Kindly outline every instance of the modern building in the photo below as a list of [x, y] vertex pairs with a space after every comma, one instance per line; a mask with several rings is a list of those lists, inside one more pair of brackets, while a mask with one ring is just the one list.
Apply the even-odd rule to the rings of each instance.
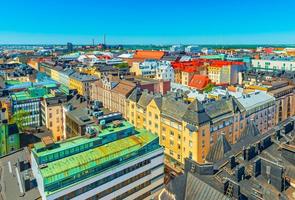
[[56, 199], [152, 199], [156, 197], [164, 185], [164, 155], [157, 136], [143, 129], [135, 129], [129, 122], [122, 120], [118, 120], [112, 121], [112, 115], [97, 118], [97, 124], [88, 126], [86, 135], [77, 137], [61, 142], [55, 143], [47, 138], [41, 142], [36, 144], [31, 154], [32, 166], [32, 170], [38, 184], [38, 188], [42, 198], [47, 200]]
[[67, 44], [67, 52], [72, 52], [73, 50], [73, 44], [69, 42]]
[[277, 59], [271, 59], [267, 58], [263, 59], [252, 59], [251, 64], [251, 68], [260, 71], [295, 71], [295, 60], [288, 57], [289, 58], [281, 59], [283, 58]]
[[195, 46], [192, 45], [185, 47], [185, 52], [188, 53], [196, 54], [197, 53], [201, 53], [201, 48], [199, 46]]
[[184, 52], [185, 48], [184, 45], [172, 45], [170, 48], [170, 52], [176, 52], [177, 53]]

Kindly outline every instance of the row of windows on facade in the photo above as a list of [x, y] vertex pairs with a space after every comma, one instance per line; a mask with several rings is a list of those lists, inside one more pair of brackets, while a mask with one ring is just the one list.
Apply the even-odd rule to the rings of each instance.
[[[138, 169], [151, 163], [151, 159], [148, 159], [141, 162], [124, 169], [111, 175], [96, 181], [90, 184], [63, 196], [57, 199], [60, 200], [65, 200], [70, 199], [87, 192], [91, 190], [109, 182], [124, 175], [128, 174]], [[151, 173], [151, 170], [148, 170], [131, 178], [126, 181], [129, 181], [127, 185]], [[121, 187], [124, 183], [126, 184], [127, 182], [123, 182], [121, 183], [116, 185], [111, 188], [108, 189], [110, 193], [117, 190], [121, 188]], [[102, 192], [98, 194], [103, 196], [100, 197], [100, 198], [108, 194], [105, 191]]]

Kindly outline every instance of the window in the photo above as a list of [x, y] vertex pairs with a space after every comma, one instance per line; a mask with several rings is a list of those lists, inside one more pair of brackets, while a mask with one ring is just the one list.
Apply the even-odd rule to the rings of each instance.
[[52, 127], [52, 121], [50, 121], [49, 126], [50, 127]]
[[52, 118], [52, 113], [49, 113], [49, 118]]
[[172, 140], [170, 140], [170, 145], [173, 146], [174, 145], [174, 141]]
[[189, 147], [190, 147], [194, 146], [192, 145], [192, 141], [190, 139], [189, 143]]
[[158, 115], [156, 113], [155, 115], [155, 119], [158, 119]]
[[170, 135], [173, 136], [174, 136], [174, 132], [172, 131], [170, 131]]
[[205, 141], [203, 139], [202, 144], [202, 148], [206, 147], [205, 146]]
[[203, 138], [205, 135], [205, 130], [203, 128], [202, 133]]
[[189, 152], [189, 159], [192, 159], [193, 155], [192, 152]]
[[173, 155], [173, 151], [171, 149], [169, 153], [171, 154], [169, 155]]
[[155, 128], [158, 128], [158, 124], [156, 122], [155, 124]]

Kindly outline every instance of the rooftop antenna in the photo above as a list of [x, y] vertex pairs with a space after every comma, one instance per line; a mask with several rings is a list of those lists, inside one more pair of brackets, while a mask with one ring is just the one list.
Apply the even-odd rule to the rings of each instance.
[[95, 42], [94, 38], [93, 40], [92, 38], [92, 44], [94, 47]]
[[106, 34], [104, 34], [103, 40], [103, 44], [106, 45]]

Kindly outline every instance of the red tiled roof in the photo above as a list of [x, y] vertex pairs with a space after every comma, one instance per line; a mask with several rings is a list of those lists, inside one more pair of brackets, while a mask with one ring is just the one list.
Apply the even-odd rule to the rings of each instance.
[[197, 74], [193, 76], [189, 84], [190, 87], [193, 87], [199, 90], [202, 90], [211, 82], [209, 78], [207, 77], [209, 76], [201, 75], [197, 75]]
[[[243, 62], [225, 61], [217, 60], [201, 59], [198, 59], [190, 61], [185, 61], [179, 62], [181, 61], [176, 61], [171, 63], [174, 69], [178, 69], [182, 71], [192, 72], [197, 71], [197, 68], [206, 65], [204, 64], [208, 64], [210, 66], [216, 67], [220, 67], [230, 65], [241, 65], [245, 64]], [[192, 70], [193, 69], [195, 70]]]

